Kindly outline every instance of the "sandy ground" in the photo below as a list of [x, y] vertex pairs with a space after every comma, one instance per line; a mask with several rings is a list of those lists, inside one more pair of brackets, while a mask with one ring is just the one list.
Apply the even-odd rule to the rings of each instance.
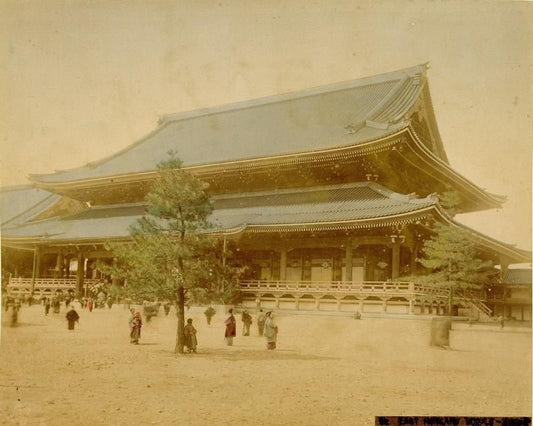
[[427, 319], [352, 318], [335, 316], [277, 314], [276, 318], [280, 331], [277, 350], [268, 352], [253, 323], [251, 337], [239, 336], [242, 330], [238, 314], [238, 334], [233, 347], [225, 346], [223, 335], [225, 314], [219, 311], [208, 327], [200, 309], [193, 308], [187, 313], [198, 329], [199, 353], [174, 357], [176, 318], [173, 310], [167, 318], [162, 314], [143, 326], [140, 346], [130, 345], [128, 333], [128, 310], [115, 304], [112, 309], [78, 310], [81, 318], [75, 330], [68, 332], [63, 307], [61, 313], [45, 316], [42, 306], [22, 307], [19, 327], [9, 328], [7, 315], [3, 315], [0, 354], [0, 423], [8, 425], [123, 425], [127, 424], [188, 425], [372, 425], [376, 415], [486, 416], [531, 416], [531, 331], [466, 328], [451, 333], [451, 351], [428, 346], [430, 323]]

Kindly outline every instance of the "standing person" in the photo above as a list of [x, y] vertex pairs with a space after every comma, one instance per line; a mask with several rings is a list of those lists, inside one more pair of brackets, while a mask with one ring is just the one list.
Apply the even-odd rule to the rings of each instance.
[[252, 317], [248, 312], [247, 310], [246, 310], [242, 312], [243, 332], [243, 336], [249, 336], [250, 334], [250, 327], [252, 323]]
[[140, 312], [135, 312], [134, 308], [131, 308], [130, 311], [132, 315], [129, 320], [130, 334], [130, 343], [134, 344], [138, 344], [141, 334], [142, 322], [142, 318]]
[[197, 342], [197, 338], [196, 335], [197, 331], [193, 325], [192, 324], [193, 321], [190, 317], [187, 321], [187, 325], [184, 328], [184, 345], [188, 348], [188, 352], [192, 352], [196, 353]]
[[210, 325], [212, 317], [216, 314], [216, 310], [210, 306], [204, 311], [204, 315], [206, 316], [207, 324]]
[[18, 313], [21, 307], [21, 303], [19, 298], [15, 298], [10, 304], [12, 310], [11, 315], [10, 327], [16, 327], [18, 324]]
[[56, 296], [55, 295], [52, 299], [52, 303], [53, 313], [59, 313], [60, 311], [60, 301], [58, 297]]
[[91, 298], [89, 298], [87, 302], [87, 306], [89, 310], [89, 312], [92, 312], [93, 308], [93, 299]]
[[165, 316], [169, 316], [168, 315], [170, 311], [170, 302], [166, 301], [165, 301], [163, 305], [164, 311], [165, 312]]
[[225, 332], [225, 336], [226, 342], [228, 346], [232, 346], [233, 342], [233, 339], [236, 335], [236, 321], [234, 316], [233, 315], [233, 309], [229, 309], [229, 312], [230, 316], [226, 319], [225, 324], [226, 327]]
[[263, 336], [264, 329], [266, 317], [266, 316], [261, 308], [257, 317], [258, 334], [259, 336]]
[[272, 350], [276, 348], [276, 343], [278, 331], [278, 327], [274, 322], [272, 312], [270, 311], [266, 313], [266, 317], [264, 329], [264, 334], [266, 338], [267, 342], [267, 349]]
[[45, 315], [48, 315], [50, 310], [51, 304], [50, 299], [46, 297], [44, 301], [45, 313]]
[[66, 315], [66, 318], [68, 322], [68, 329], [70, 330], [74, 330], [75, 328], [75, 323], [80, 321], [79, 320], [79, 316], [77, 312], [75, 310], [73, 305], [71, 305], [69, 310]]

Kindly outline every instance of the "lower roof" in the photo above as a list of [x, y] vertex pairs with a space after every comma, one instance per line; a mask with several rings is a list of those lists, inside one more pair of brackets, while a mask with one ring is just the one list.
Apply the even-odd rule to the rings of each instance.
[[[213, 224], [212, 233], [230, 233], [241, 232], [259, 227], [264, 228], [282, 227], [286, 229], [292, 227], [298, 228], [304, 226], [326, 227], [335, 224], [339, 225], [357, 222], [362, 227], [380, 220], [397, 219], [405, 215], [424, 211], [436, 204], [436, 199], [432, 197], [419, 199], [393, 192], [374, 182], [359, 183], [273, 191], [268, 191], [234, 195], [225, 195], [213, 197], [214, 209], [209, 221]], [[143, 204], [121, 204], [111, 206], [93, 207], [75, 215], [28, 222], [2, 228], [3, 239], [31, 241], [35, 243], [70, 242], [81, 240], [105, 241], [109, 239], [125, 238], [129, 237], [129, 227], [146, 212]]]
[[[531, 253], [493, 239], [456, 222], [447, 217], [439, 206], [436, 197], [416, 198], [412, 196], [395, 193], [373, 181], [348, 184], [224, 195], [213, 196], [214, 209], [209, 221], [214, 225], [208, 232], [222, 235], [265, 232], [289, 232], [342, 230], [394, 226], [412, 223], [433, 217], [459, 227], [468, 229], [479, 244], [508, 257], [513, 263], [531, 261]], [[138, 203], [92, 207], [75, 214], [40, 220], [15, 221], [2, 226], [2, 245], [6, 246], [31, 248], [36, 245], [63, 245], [96, 244], [114, 240], [129, 240], [130, 229], [145, 212], [145, 205]]]

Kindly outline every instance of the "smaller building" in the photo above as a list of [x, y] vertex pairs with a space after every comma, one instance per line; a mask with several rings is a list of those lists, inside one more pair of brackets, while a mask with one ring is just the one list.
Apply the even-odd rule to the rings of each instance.
[[501, 316], [507, 319], [522, 321], [531, 321], [532, 282], [532, 268], [511, 268], [507, 270], [503, 276], [502, 283], [487, 288], [486, 293], [486, 303], [491, 309], [495, 316]]

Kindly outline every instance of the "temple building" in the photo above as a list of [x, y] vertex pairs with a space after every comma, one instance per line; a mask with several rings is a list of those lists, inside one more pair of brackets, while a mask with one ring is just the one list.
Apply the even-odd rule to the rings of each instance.
[[[31, 186], [4, 188], [1, 194], [3, 275], [9, 292], [32, 291], [39, 294], [74, 288], [81, 295], [102, 278], [93, 266], [97, 259], [113, 260], [113, 254], [103, 247], [107, 241], [129, 241], [128, 227], [145, 212], [143, 201], [156, 174], [156, 166], [172, 149], [183, 160], [184, 168], [209, 184], [214, 206], [212, 235], [235, 246], [233, 262], [249, 267], [241, 284], [245, 306], [261, 306], [283, 309], [445, 314], [449, 292], [403, 279], [423, 271], [416, 260], [435, 220], [468, 230], [482, 257], [498, 265], [502, 281], [511, 264], [530, 263], [532, 254], [496, 240], [452, 220], [439, 204], [439, 194], [452, 191], [460, 196], [459, 212], [465, 213], [501, 207], [505, 199], [481, 188], [451, 168], [438, 130], [427, 79], [426, 64], [376, 76], [256, 100], [162, 117], [155, 129], [145, 137], [108, 158], [73, 169], [50, 174], [30, 175]], [[506, 308], [489, 300], [484, 290], [464, 298], [457, 308], [475, 310], [481, 315], [491, 315]], [[531, 320], [531, 304], [521, 300], [520, 318]]]

